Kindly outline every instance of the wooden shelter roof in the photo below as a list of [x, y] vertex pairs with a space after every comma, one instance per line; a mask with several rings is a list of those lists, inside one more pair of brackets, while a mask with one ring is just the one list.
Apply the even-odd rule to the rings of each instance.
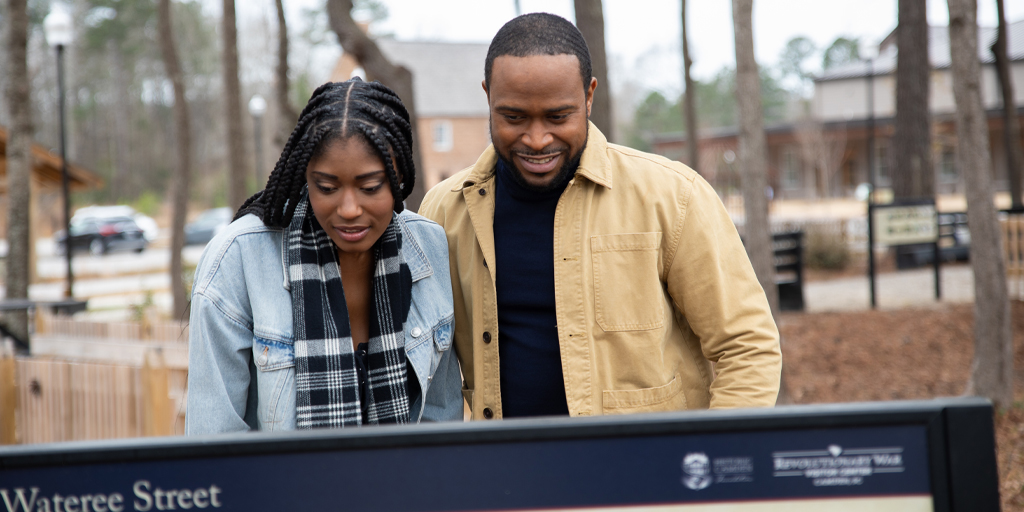
[[[55, 186], [60, 186], [62, 177], [61, 172], [61, 158], [41, 145], [33, 142], [31, 151], [33, 158], [33, 176], [46, 187]], [[96, 188], [103, 186], [103, 180], [95, 174], [81, 167], [69, 162], [68, 166], [69, 176], [69, 184], [72, 190], [80, 190]], [[0, 181], [0, 192], [6, 189], [6, 152], [8, 133], [6, 128], [0, 126], [0, 177], [5, 178]]]

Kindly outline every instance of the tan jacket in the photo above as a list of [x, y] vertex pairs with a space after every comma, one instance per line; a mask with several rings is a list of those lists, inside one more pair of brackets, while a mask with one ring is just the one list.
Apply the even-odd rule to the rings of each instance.
[[[697, 173], [680, 163], [612, 144], [591, 123], [588, 143], [576, 175], [559, 198], [554, 221], [556, 318], [568, 410], [575, 416], [707, 408], [773, 406], [779, 390], [781, 361], [778, 332], [763, 291], [758, 282], [734, 226], [714, 190]], [[445, 180], [427, 193], [419, 213], [443, 226], [448, 238], [455, 307], [455, 343], [465, 380], [463, 392], [476, 419], [502, 417], [498, 344], [500, 340], [494, 279], [495, 259], [493, 233], [496, 152], [489, 146], [474, 165]]]

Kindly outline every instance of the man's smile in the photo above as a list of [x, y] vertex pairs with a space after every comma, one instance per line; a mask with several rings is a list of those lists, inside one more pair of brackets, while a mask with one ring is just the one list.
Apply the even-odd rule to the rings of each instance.
[[551, 153], [544, 155], [536, 155], [530, 156], [519, 153], [514, 154], [519, 161], [523, 169], [528, 172], [534, 174], [546, 174], [557, 169], [560, 161], [561, 152], [556, 153]]

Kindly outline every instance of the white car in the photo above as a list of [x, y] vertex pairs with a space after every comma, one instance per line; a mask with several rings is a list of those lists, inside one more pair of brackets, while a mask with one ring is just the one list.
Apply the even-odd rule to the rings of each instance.
[[89, 218], [87, 217], [103, 219], [117, 217], [131, 217], [143, 232], [146, 240], [150, 242], [156, 239], [159, 233], [159, 229], [155, 220], [150, 217], [138, 212], [128, 205], [93, 205], [77, 209], [72, 219], [72, 224], [76, 219]]

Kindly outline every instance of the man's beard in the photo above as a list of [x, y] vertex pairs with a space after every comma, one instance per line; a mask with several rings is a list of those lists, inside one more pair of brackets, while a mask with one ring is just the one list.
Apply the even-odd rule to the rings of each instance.
[[[581, 160], [582, 154], [586, 148], [586, 138], [583, 145], [578, 152], [566, 160], [557, 172], [553, 180], [543, 185], [535, 185], [528, 182], [523, 176], [521, 170], [517, 168], [511, 158], [511, 151], [508, 156], [504, 155], [499, 151], [495, 151], [499, 159], [511, 172], [512, 178], [518, 186], [535, 193], [542, 194], [556, 190], [561, 189], [577, 169]], [[550, 154], [550, 152], [533, 154], [522, 152], [518, 153], [527, 156], [539, 156], [543, 154]], [[492, 143], [496, 147], [498, 146], [494, 142], [492, 135]]]

